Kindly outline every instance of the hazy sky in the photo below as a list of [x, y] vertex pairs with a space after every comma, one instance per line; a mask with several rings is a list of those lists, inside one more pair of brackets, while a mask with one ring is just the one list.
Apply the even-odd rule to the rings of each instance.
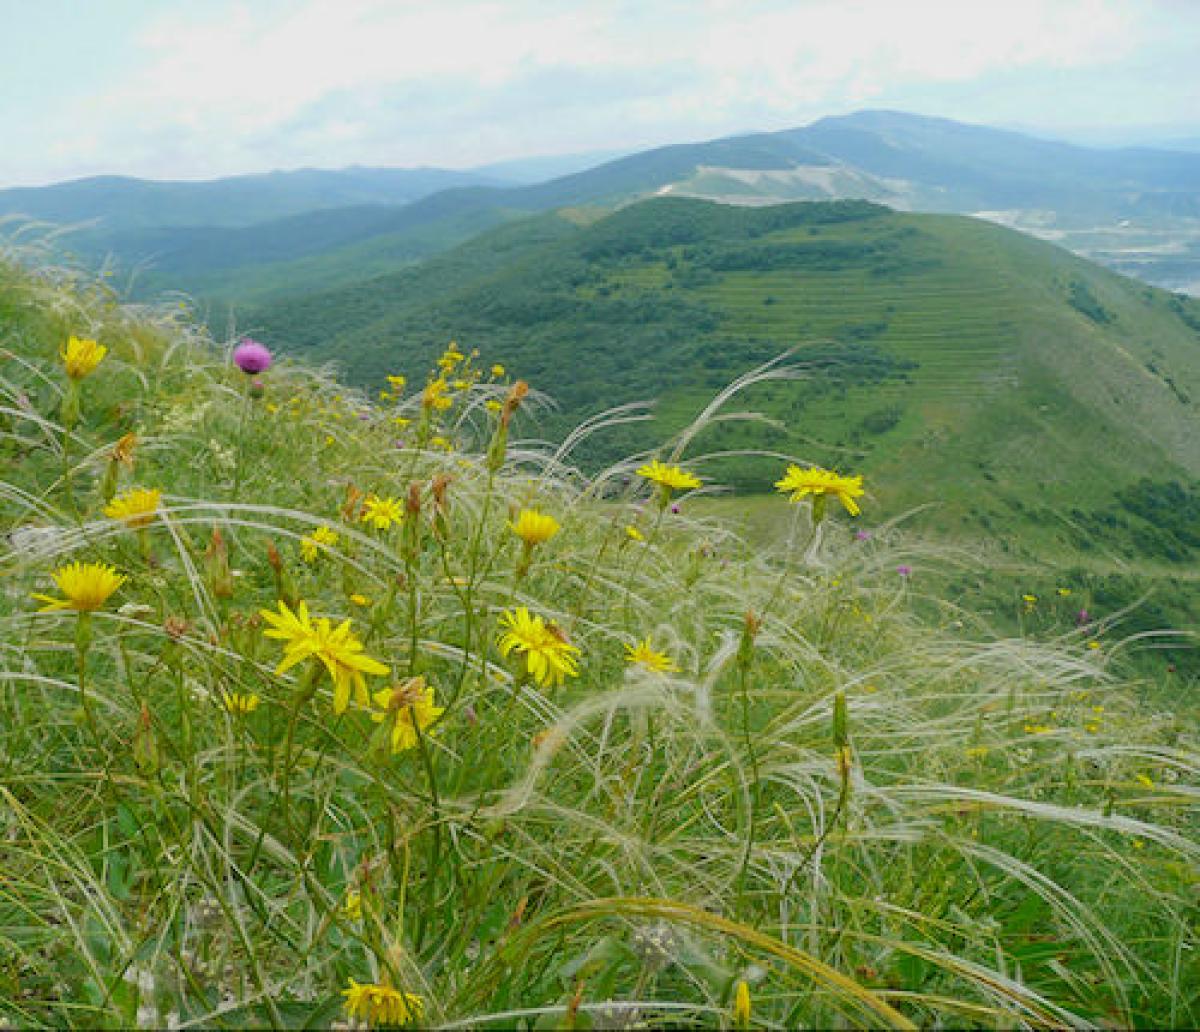
[[1125, 138], [1200, 135], [1200, 0], [711, 0], [615, 2], [435, 0], [0, 0], [0, 185], [33, 184], [97, 173], [190, 178], [303, 166], [335, 167], [350, 164], [467, 166], [521, 156], [645, 147], [759, 129], [783, 128], [866, 107], [888, 107], [991, 124], [1053, 131], [1098, 130]]

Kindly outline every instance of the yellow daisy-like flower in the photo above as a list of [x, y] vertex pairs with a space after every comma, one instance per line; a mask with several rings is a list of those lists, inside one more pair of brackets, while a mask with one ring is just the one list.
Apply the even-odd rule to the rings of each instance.
[[549, 625], [539, 616], [531, 615], [526, 607], [520, 607], [503, 613], [500, 619], [500, 625], [504, 632], [498, 642], [500, 653], [506, 657], [514, 651], [524, 655], [528, 674], [541, 686], [562, 685], [566, 676], [578, 677], [578, 648], [570, 643], [554, 625]]
[[678, 672], [680, 668], [669, 656], [652, 648], [648, 637], [634, 645], [625, 644], [626, 660], [629, 664], [639, 665], [652, 672], [663, 673]]
[[386, 985], [376, 984], [360, 984], [350, 978], [349, 987], [341, 994], [346, 997], [345, 1010], [350, 1017], [362, 1020], [372, 1027], [383, 1025], [408, 1025], [422, 1020], [424, 1013], [424, 1001], [421, 996], [400, 991]]
[[431, 381], [427, 384], [422, 397], [422, 403], [425, 408], [440, 411], [450, 408], [453, 403], [452, 397], [447, 393], [448, 389], [446, 381], [440, 377]]
[[388, 496], [378, 496], [372, 493], [367, 495], [363, 503], [362, 521], [369, 524], [378, 530], [386, 530], [403, 519], [404, 505], [402, 500]]
[[242, 693], [226, 691], [222, 693], [222, 703], [227, 712], [236, 716], [246, 716], [255, 711], [260, 703], [260, 697], [254, 693]]
[[636, 470], [636, 474], [658, 485], [667, 491], [693, 489], [701, 486], [700, 479], [676, 465], [670, 465], [654, 460]]
[[277, 675], [310, 658], [322, 664], [333, 682], [334, 694], [334, 712], [339, 715], [347, 709], [352, 691], [357, 702], [366, 707], [371, 702], [364, 675], [386, 675], [391, 668], [363, 653], [364, 646], [351, 630], [351, 621], [347, 619], [335, 628], [328, 618], [310, 618], [306, 603], [301, 601], [294, 612], [281, 600], [278, 613], [260, 609], [260, 615], [270, 626], [263, 635], [286, 642], [284, 655], [276, 670]]
[[434, 705], [434, 687], [426, 685], [423, 677], [416, 677], [405, 683], [375, 693], [374, 702], [381, 712], [372, 713], [372, 720], [377, 723], [392, 719], [391, 743], [393, 753], [399, 753], [415, 747], [419, 742], [418, 732], [422, 733], [444, 713], [444, 708]]
[[109, 598], [126, 580], [125, 576], [117, 573], [114, 567], [103, 563], [85, 563], [77, 561], [55, 571], [52, 577], [65, 598], [56, 598], [42, 594], [34, 594], [32, 598], [45, 604], [38, 612], [73, 610], [81, 613], [99, 610]]
[[494, 364], [491, 369], [491, 374], [493, 378], [500, 378], [504, 376], [506, 372], [505, 367], [500, 364]]
[[363, 909], [361, 891], [354, 889], [348, 889], [340, 908], [343, 916], [348, 920], [355, 922], [362, 920]]
[[520, 512], [515, 522], [509, 524], [510, 529], [528, 546], [532, 546], [544, 543], [556, 535], [560, 529], [560, 525], [554, 517], [543, 513], [535, 509], [525, 509]]
[[354, 593], [349, 596], [349, 600], [354, 604], [361, 607], [367, 607], [371, 605], [371, 600], [366, 596], [360, 593]]
[[105, 357], [108, 349], [94, 340], [77, 338], [72, 334], [60, 355], [67, 375], [75, 381], [90, 375]]
[[643, 542], [646, 540], [644, 535], [635, 525], [626, 525], [625, 532], [628, 538], [636, 542]]
[[438, 367], [445, 373], [451, 372], [463, 361], [465, 356], [458, 350], [456, 345], [453, 341], [447, 348], [437, 361]]
[[325, 548], [335, 545], [339, 539], [338, 533], [328, 526], [322, 525], [316, 529], [311, 536], [302, 537], [300, 546], [303, 559], [310, 563], [314, 562]]
[[781, 493], [790, 494], [790, 501], [799, 502], [809, 495], [813, 496], [815, 504], [830, 495], [837, 497], [850, 515], [857, 516], [861, 511], [855, 499], [864, 496], [863, 476], [844, 476], [818, 467], [804, 468], [790, 464], [784, 477], [774, 485]]
[[161, 499], [161, 491], [157, 489], [134, 489], [113, 499], [103, 510], [104, 514], [112, 519], [122, 521], [129, 527], [138, 528], [147, 526], [152, 522], [158, 510]]
[[386, 378], [390, 386], [396, 391], [400, 391], [407, 383], [406, 377], [399, 375], [388, 375]]

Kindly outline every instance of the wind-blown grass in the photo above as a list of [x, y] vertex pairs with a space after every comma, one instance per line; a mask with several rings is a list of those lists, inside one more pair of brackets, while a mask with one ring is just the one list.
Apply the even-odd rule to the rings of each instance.
[[[627, 462], [589, 479], [570, 466], [570, 451], [518, 438], [533, 400], [468, 354], [449, 364], [447, 410], [424, 405], [421, 384], [369, 401], [316, 370], [280, 363], [263, 375], [263, 397], [179, 311], [128, 310], [95, 285], [9, 264], [0, 269], [0, 530], [0, 1014], [17, 1026], [320, 1026], [339, 1020], [350, 979], [421, 996], [425, 1022], [448, 1027], [729, 1027], [738, 982], [749, 983], [754, 1027], [1194, 1025], [1200, 1018], [1195, 942], [1199, 751], [1186, 715], [1146, 712], [1135, 689], [1081, 633], [1054, 641], [970, 639], [967, 628], [935, 628], [914, 615], [911, 584], [894, 569], [910, 555], [898, 530], [859, 541], [843, 513], [811, 527], [809, 509], [778, 499], [779, 519], [798, 521], [784, 554], [750, 545], [721, 523], [664, 507]], [[279, 643], [264, 637], [261, 613], [283, 600], [351, 627], [391, 675], [367, 677], [373, 693], [421, 676], [445, 711], [398, 754], [387, 748], [393, 710], [356, 704], [335, 715], [332, 682], [312, 662], [278, 675]], [[523, 605], [579, 649], [580, 676], [547, 688], [497, 648], [500, 615]], [[75, 559], [107, 562], [129, 577], [105, 608], [90, 615], [35, 611], [53, 570]], [[102, 340], [111, 353], [80, 385], [80, 422], [61, 425], [65, 380], [56, 353], [70, 333]], [[154, 523], [140, 529], [102, 515], [104, 480], [164, 491]], [[530, 507], [554, 516], [562, 529], [526, 556], [509, 522]], [[405, 500], [404, 520], [378, 531], [360, 520], [363, 492]], [[680, 668], [664, 674], [626, 663], [624, 648], [647, 638]], [[305, 562], [300, 542], [322, 526], [338, 536]], [[110, 457], [119, 438], [137, 434], [132, 471]], [[687, 432], [661, 454], [687, 463]]]

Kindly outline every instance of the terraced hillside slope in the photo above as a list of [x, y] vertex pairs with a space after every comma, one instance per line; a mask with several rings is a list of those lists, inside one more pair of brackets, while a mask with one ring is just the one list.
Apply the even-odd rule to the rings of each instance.
[[[537, 382], [554, 382], [562, 411], [543, 426], [548, 436], [612, 405], [657, 398], [657, 431], [673, 431], [695, 416], [712, 392], [755, 365], [792, 349], [803, 379], [756, 386], [746, 398], [777, 424], [725, 423], [706, 431], [700, 443], [712, 451], [763, 449], [866, 470], [892, 510], [929, 501], [929, 485], [938, 484], [930, 525], [988, 536], [991, 524], [1024, 523], [1032, 535], [1079, 543], [1078, 512], [1106, 509], [1117, 491], [1143, 478], [1189, 482], [1200, 476], [1200, 305], [1115, 275], [1047, 244], [975, 219], [897, 213], [862, 201], [741, 208], [683, 199], [658, 199], [591, 221], [570, 211], [504, 227], [422, 266], [347, 288], [261, 308], [246, 328], [297, 354], [336, 361], [358, 384], [379, 384], [387, 373], [417, 373], [450, 337], [528, 371]], [[636, 424], [598, 435], [580, 453], [594, 463], [638, 448], [654, 437]], [[770, 486], [761, 460], [727, 461], [722, 474], [744, 490]]]

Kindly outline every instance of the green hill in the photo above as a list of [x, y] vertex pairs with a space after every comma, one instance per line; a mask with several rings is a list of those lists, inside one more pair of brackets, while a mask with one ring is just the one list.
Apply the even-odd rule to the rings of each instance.
[[[752, 367], [793, 347], [803, 380], [765, 384], [748, 391], [746, 404], [780, 420], [780, 425], [723, 424], [706, 431], [700, 443], [711, 451], [762, 448], [868, 472], [896, 509], [928, 500], [928, 484], [939, 484], [935, 524], [986, 536], [991, 522], [1021, 522], [1068, 545], [1080, 538], [1069, 514], [1109, 505], [1117, 490], [1147, 476], [1159, 480], [1200, 478], [1195, 432], [1200, 412], [1200, 305], [1104, 271], [1049, 245], [981, 221], [957, 217], [902, 214], [859, 201], [742, 209], [676, 198], [642, 202], [592, 222], [558, 213], [501, 228], [422, 266], [355, 286], [263, 307], [245, 324], [249, 331], [299, 354], [337, 362], [356, 383], [379, 383], [387, 372], [414, 374], [451, 337], [557, 384], [561, 413], [546, 420], [548, 435], [612, 405], [656, 398], [660, 430], [673, 431], [691, 419], [712, 392]], [[637, 448], [646, 438], [641, 427], [625, 427], [593, 442], [584, 456], [598, 462]], [[750, 459], [728, 463], [728, 475], [743, 489], [767, 487], [766, 467]]]

